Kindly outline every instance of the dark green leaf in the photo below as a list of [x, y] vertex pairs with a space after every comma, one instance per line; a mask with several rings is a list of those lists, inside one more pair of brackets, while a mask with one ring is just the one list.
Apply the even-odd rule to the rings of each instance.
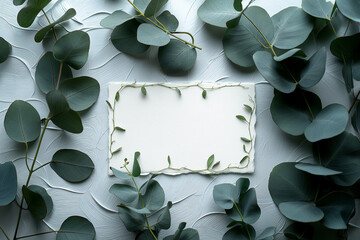
[[325, 0], [302, 0], [302, 7], [305, 12], [314, 17], [329, 20], [330, 22], [332, 13], [333, 8], [333, 4], [329, 1], [329, 2]]
[[214, 154], [210, 156], [207, 161], [207, 169], [209, 169], [213, 163], [214, 161], [214, 157], [215, 159]]
[[65, 35], [58, 40], [55, 44], [53, 50], [54, 57], [58, 60], [66, 63], [76, 70], [80, 69], [84, 66], [87, 61], [89, 52], [90, 43], [90, 39], [88, 34], [82, 31], [74, 31]]
[[34, 218], [39, 221], [43, 219], [51, 212], [53, 205], [52, 199], [51, 198], [47, 193], [45, 189], [39, 186], [33, 185], [28, 187], [24, 186], [22, 188], [22, 192], [25, 200], [27, 204], [29, 210]]
[[70, 19], [76, 15], [76, 13], [75, 9], [71, 8], [65, 12], [63, 16], [62, 16], [57, 20], [47, 26], [43, 28], [37, 32], [34, 38], [36, 42], [41, 42], [49, 31], [57, 25]]
[[143, 85], [141, 88], [141, 92], [145, 97], [147, 95], [147, 91], [145, 87]]
[[145, 16], [150, 17], [155, 16], [160, 9], [166, 4], [168, 0], [151, 0], [149, 4], [147, 6], [145, 12], [144, 11]]
[[115, 100], [118, 101], [119, 101], [120, 95], [119, 90], [117, 93], [116, 91]]
[[294, 221], [307, 223], [320, 221], [324, 216], [323, 212], [320, 208], [316, 207], [314, 203], [310, 202], [299, 201], [296, 201], [292, 202], [283, 202], [279, 204], [279, 208], [282, 214], [289, 219]]
[[248, 106], [250, 105], [244, 104], [244, 106], [248, 111], [252, 112], [253, 111], [252, 107]]
[[217, 162], [213, 165], [211, 169], [214, 169], [220, 165], [220, 161]]
[[346, 88], [346, 89], [349, 94], [354, 87], [353, 76], [353, 65], [351, 60], [346, 61], [345, 59], [344, 61], [344, 65], [342, 69], [342, 73]]
[[256, 237], [256, 240], [270, 240], [274, 239], [273, 236], [274, 236], [276, 232], [276, 228], [274, 227], [269, 227], [265, 229], [260, 235]]
[[21, 142], [22, 143], [35, 141], [39, 137], [41, 126], [40, 117], [38, 113], [34, 107], [28, 103], [20, 100], [16, 100], [11, 104], [6, 113], [4, 121], [4, 127], [7, 134], [11, 139], [17, 142]]
[[151, 211], [153, 211], [157, 210], [161, 208], [163, 204], [165, 199], [165, 195], [163, 190], [160, 184], [156, 181], [152, 179], [150, 179], [149, 182], [146, 187], [146, 193], [142, 196], [143, 202], [146, 208], [147, 208]]
[[239, 178], [236, 183], [236, 187], [235, 198], [238, 199], [239, 199], [240, 195], [248, 191], [250, 183], [249, 179], [247, 178]]
[[243, 0], [235, 0], [234, 3], [234, 8], [238, 11], [242, 11], [243, 10], [242, 1]]
[[159, 47], [167, 45], [170, 41], [170, 38], [168, 34], [162, 30], [152, 24], [148, 23], [142, 23], [137, 29], [137, 40], [141, 43], [148, 45], [157, 46]]
[[350, 36], [339, 37], [335, 39], [331, 42], [330, 49], [332, 54], [337, 57], [341, 60], [343, 61], [344, 59], [347, 60], [352, 59], [352, 60], [356, 59], [359, 55], [358, 51], [360, 47], [360, 33], [357, 33], [357, 34]]
[[69, 182], [77, 183], [85, 180], [90, 177], [94, 169], [94, 165], [92, 161], [89, 156], [82, 152], [76, 150], [68, 149], [63, 149], [56, 152], [53, 157], [50, 166], [60, 177]]
[[169, 166], [171, 165], [171, 159], [169, 155], [167, 159]]
[[194, 229], [184, 229], [187, 223], [183, 222], [181, 224], [180, 222], [178, 229], [175, 234], [175, 235], [168, 236], [163, 239], [166, 240], [200, 240], [198, 232]]
[[116, 128], [115, 126], [115, 130], [122, 131], [120, 132], [124, 132], [127, 131], [123, 128], [117, 126]]
[[236, 118], [243, 121], [247, 121], [245, 117], [241, 115], [237, 115]]
[[4, 62], [8, 57], [10, 53], [11, 49], [11, 46], [4, 38], [0, 37], [0, 63]]
[[101, 19], [100, 25], [104, 27], [104, 28], [108, 28], [113, 29], [117, 26], [133, 18], [132, 16], [125, 12], [121, 10], [117, 10], [102, 20]]
[[342, 172], [337, 171], [324, 167], [325, 166], [311, 164], [305, 163], [299, 163], [294, 166], [298, 169], [304, 171], [313, 175], [324, 176], [329, 176], [338, 175], [342, 173]]
[[113, 109], [112, 106], [109, 101], [106, 100], [106, 102], [109, 108]]
[[27, 0], [13, 0], [13, 4], [17, 6], [21, 5]]
[[[227, 29], [223, 39], [223, 44], [225, 55], [234, 63], [243, 67], [252, 67], [254, 64], [253, 58], [254, 53], [262, 49], [261, 45], [268, 46], [267, 42], [263, 37], [248, 19], [244, 17], [242, 17], [239, 24], [233, 28]], [[269, 42], [274, 36], [274, 27], [268, 14], [265, 10], [256, 6], [252, 6], [254, 7], [250, 7], [246, 10], [246, 14], [260, 30]]]
[[255, 239], [256, 234], [255, 230], [252, 226], [245, 223], [243, 223], [227, 231], [224, 235], [222, 239], [223, 240], [235, 240], [233, 239], [240, 240], [249, 240], [249, 237], [248, 232], [249, 232], [251, 239]]
[[94, 227], [91, 222], [84, 218], [79, 216], [72, 216], [68, 218], [62, 223], [62, 224], [58, 233], [57, 232], [56, 240], [94, 240], [95, 238], [96, 232]]
[[109, 192], [113, 194], [119, 198], [123, 201], [127, 203], [131, 203], [132, 202], [136, 199], [138, 198], [138, 194], [137, 190], [133, 187], [128, 185], [122, 184], [115, 184], [110, 187]]
[[121, 180], [131, 180], [131, 177], [126, 173], [120, 171], [114, 168], [111, 168], [111, 169], [115, 176], [116, 177]]
[[252, 141], [244, 137], [241, 137], [241, 140], [247, 143], [250, 143]]
[[206, 89], [205, 91], [204, 89], [202, 92], [202, 96], [205, 100], [206, 99], [207, 93]]
[[300, 78], [299, 85], [304, 88], [308, 88], [312, 87], [318, 83], [322, 78], [324, 76], [326, 65], [326, 51], [325, 47], [323, 47], [309, 59], [304, 69], [302, 70]]
[[136, 177], [140, 176], [141, 172], [141, 169], [139, 164], [138, 159], [140, 156], [140, 152], [135, 152], [134, 157], [134, 161], [133, 165], [132, 174], [135, 178]]
[[197, 57], [197, 53], [195, 49], [180, 41], [175, 39], [171, 39], [169, 44], [165, 46], [159, 48], [158, 56], [160, 65], [163, 71], [167, 74], [177, 74], [186, 72], [190, 70], [194, 65]]
[[173, 32], [177, 30], [179, 23], [176, 17], [170, 13], [170, 12], [166, 10], [167, 11], [162, 12], [157, 18], [158, 21], [162, 23], [162, 24], [169, 32]]
[[159, 217], [158, 216], [156, 227], [160, 229], [169, 229], [171, 225], [171, 220], [170, 209], [172, 206], [172, 202], [168, 202], [166, 207], [162, 210], [161, 211]]
[[[46, 52], [39, 61], [37, 67], [36, 66], [35, 78], [37, 85], [42, 92], [46, 94], [50, 92], [51, 91], [56, 89], [59, 75], [60, 67], [60, 62], [55, 59], [52, 52]], [[65, 79], [73, 77], [72, 72], [70, 68], [67, 64], [63, 64], [62, 69], [62, 71], [60, 79], [60, 83]]]
[[120, 147], [118, 148], [114, 151], [111, 153], [114, 154], [121, 152], [122, 148], [123, 147]]
[[295, 222], [287, 227], [284, 231], [284, 235], [289, 239], [300, 240], [312, 240], [313, 232], [313, 230], [311, 226], [310, 225], [297, 222]]
[[124, 224], [127, 230], [131, 232], [136, 232], [140, 231], [144, 229], [143, 225], [145, 224], [145, 219], [144, 215], [136, 213], [131, 210], [125, 206], [120, 206], [118, 211], [120, 218]]
[[240, 161], [240, 163], [242, 163], [247, 159], [250, 157], [248, 156], [244, 156]]
[[285, 60], [291, 57], [306, 57], [306, 55], [303, 50], [302, 50], [298, 48], [293, 48], [295, 49], [292, 49], [278, 56], [275, 56], [273, 57], [275, 61], [280, 62]]
[[358, 132], [360, 131], [360, 104], [357, 104], [355, 108], [354, 107], [355, 111], [353, 113], [351, 120], [352, 125], [354, 129]]
[[16, 196], [17, 190], [17, 174], [16, 169], [13, 163], [11, 162], [5, 162], [4, 164], [0, 164], [0, 207], [5, 206], [9, 204], [13, 201], [14, 201]]
[[32, 24], [37, 16], [41, 10], [45, 8], [51, 1], [52, 0], [28, 0], [27, 4], [24, 8], [20, 10], [17, 16], [17, 21], [20, 26], [26, 28], [32, 25]]
[[68, 103], [70, 108], [75, 111], [81, 111], [85, 110], [89, 108], [97, 101], [100, 91], [100, 86], [97, 80], [90, 77], [76, 77], [78, 78], [66, 79], [61, 83], [59, 88], [65, 97]]
[[352, 20], [358, 22], [360, 22], [360, 14], [358, 10], [359, 4], [358, 0], [336, 0], [336, 3], [339, 9], [343, 15]]
[[229, 209], [233, 208], [234, 204], [234, 201], [238, 200], [236, 198], [237, 191], [234, 185], [230, 184], [218, 184], [220, 185], [216, 185], [213, 190], [213, 197], [216, 204], [220, 207], [224, 209]]

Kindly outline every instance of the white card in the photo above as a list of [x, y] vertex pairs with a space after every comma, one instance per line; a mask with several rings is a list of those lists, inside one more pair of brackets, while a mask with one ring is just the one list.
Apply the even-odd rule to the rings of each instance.
[[[250, 173], [254, 171], [254, 162], [255, 124], [256, 120], [255, 109], [255, 84], [249, 83], [242, 84], [218, 83], [172, 84], [167, 83], [161, 84], [137, 83], [132, 84], [126, 83], [110, 83], [109, 88], [109, 129], [110, 149], [109, 153], [110, 167], [125, 171], [124, 164], [124, 158], [128, 160], [127, 170], [132, 171], [135, 151], [141, 153], [138, 160], [143, 174], [153, 173], [176, 174], [195, 172], [203, 174], [238, 173]], [[210, 160], [213, 154], [214, 160]]]

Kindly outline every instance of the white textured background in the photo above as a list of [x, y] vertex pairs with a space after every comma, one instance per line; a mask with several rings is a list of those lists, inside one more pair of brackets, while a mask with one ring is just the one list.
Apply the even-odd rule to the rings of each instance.
[[[53, 154], [60, 148], [74, 148], [88, 153], [97, 166], [90, 180], [80, 184], [69, 184], [56, 175], [49, 167], [41, 169], [32, 179], [31, 183], [43, 185], [52, 197], [54, 202], [53, 212], [44, 220], [45, 224], [35, 224], [28, 213], [23, 215], [19, 236], [40, 232], [49, 228], [58, 229], [63, 221], [70, 215], [80, 215], [88, 218], [95, 226], [98, 240], [125, 239], [134, 239], [134, 235], [127, 232], [117, 215], [116, 205], [120, 202], [107, 191], [117, 180], [107, 175], [108, 124], [106, 99], [108, 82], [115, 81], [180, 82], [203, 81], [215, 81], [220, 79], [224, 81], [255, 82], [260, 78], [257, 71], [242, 69], [230, 63], [224, 55], [221, 41], [223, 30], [207, 26], [197, 16], [197, 10], [204, 0], [170, 0], [166, 6], [180, 21], [179, 29], [193, 33], [197, 44], [204, 49], [199, 51], [195, 67], [186, 75], [171, 77], [164, 75], [160, 70], [156, 57], [157, 49], [153, 48], [143, 57], [139, 58], [120, 53], [113, 47], [109, 40], [111, 31], [100, 27], [99, 22], [109, 13], [119, 9], [130, 10], [131, 6], [124, 0], [57, 0], [48, 5], [49, 16], [56, 19], [72, 6], [77, 12], [76, 18], [65, 24], [60, 30], [70, 31], [81, 29], [88, 32], [91, 38], [91, 44], [89, 61], [82, 70], [73, 72], [75, 76], [88, 75], [97, 79], [101, 85], [101, 91], [99, 99], [95, 106], [83, 114], [84, 132], [79, 135], [68, 134], [54, 127], [46, 132], [37, 164], [49, 162]], [[20, 189], [27, 175], [24, 160], [25, 146], [13, 142], [8, 138], [2, 124], [8, 106], [16, 99], [26, 100], [35, 106], [43, 118], [48, 112], [44, 95], [38, 90], [34, 81], [35, 67], [41, 56], [53, 46], [53, 39], [49, 38], [40, 44], [34, 42], [33, 38], [37, 30], [46, 24], [44, 17], [40, 16], [29, 29], [21, 29], [16, 22], [16, 16], [21, 7], [14, 7], [11, 0], [1, 0], [0, 5], [0, 35], [12, 44], [13, 50], [9, 59], [0, 66], [0, 162], [13, 161], [17, 167]], [[258, 233], [268, 226], [275, 226], [280, 234], [286, 223], [271, 200], [267, 187], [269, 174], [276, 164], [286, 161], [296, 161], [311, 154], [310, 147], [302, 138], [290, 137], [281, 132], [271, 120], [269, 108], [273, 93], [272, 86], [262, 83], [257, 86], [257, 131], [255, 163], [256, 173], [244, 176], [251, 178], [251, 186], [255, 187], [262, 212], [261, 219], [254, 225]], [[226, 226], [230, 221], [214, 203], [212, 197], [212, 190], [214, 185], [227, 182], [234, 183], [241, 175], [204, 176], [200, 175], [184, 175], [175, 177], [163, 176], [156, 177], [166, 191], [166, 200], [177, 202], [171, 210], [172, 218], [172, 228], [161, 232], [161, 237], [174, 233], [179, 223], [184, 221], [198, 230], [202, 239], [220, 239], [226, 230]], [[349, 100], [340, 75], [342, 70], [335, 62], [333, 58], [329, 58], [327, 72], [323, 80], [313, 90], [319, 94], [323, 101], [323, 105], [335, 102], [349, 105]], [[10, 235], [14, 231], [18, 207], [13, 203], [10, 207], [0, 208], [0, 225], [4, 227]], [[302, 0], [256, 0], [255, 5], [263, 6], [271, 15], [288, 6], [300, 6]], [[353, 239], [358, 239], [360, 235], [358, 228], [353, 227], [351, 233]], [[55, 235], [46, 235], [35, 239], [55, 239]], [[30, 149], [30, 157], [34, 155], [35, 144]], [[360, 223], [359, 218], [352, 223], [359, 227]], [[281, 234], [276, 237], [281, 239]]]

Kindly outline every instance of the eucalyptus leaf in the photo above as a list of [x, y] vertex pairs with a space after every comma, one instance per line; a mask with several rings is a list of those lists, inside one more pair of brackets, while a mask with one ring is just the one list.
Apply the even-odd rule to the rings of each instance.
[[4, 127], [7, 134], [11, 139], [17, 142], [24, 143], [29, 142], [33, 142], [39, 137], [41, 128], [40, 116], [34, 107], [28, 103], [24, 101], [20, 100], [16, 100], [11, 104], [6, 113], [4, 120]]
[[326, 65], [326, 51], [325, 47], [324, 47], [319, 50], [311, 57], [307, 63], [307, 64], [303, 70], [302, 70], [300, 78], [299, 85], [304, 88], [309, 88], [314, 86], [315, 85], [321, 80], [325, 73]]
[[209, 169], [213, 163], [215, 158], [214, 155], [214, 154], [210, 156], [207, 161], [207, 169]]
[[151, 0], [149, 4], [148, 4], [144, 13], [145, 16], [150, 17], [155, 16], [160, 9], [166, 4], [168, 0]]
[[118, 206], [123, 206], [127, 207], [127, 208], [135, 213], [139, 214], [148, 215], [146, 214], [151, 214], [150, 210], [146, 208], [136, 208], [128, 206], [126, 206], [122, 204]]
[[359, 11], [357, 11], [359, 4], [358, 0], [336, 0], [336, 3], [339, 9], [343, 15], [352, 20], [358, 22], [360, 22], [360, 15]]
[[316, 207], [314, 203], [310, 202], [299, 201], [296, 201], [292, 202], [283, 202], [279, 204], [279, 208], [282, 214], [289, 219], [294, 221], [307, 223], [320, 221], [324, 216], [323, 212], [320, 208]]
[[152, 228], [152, 233], [147, 229], [145, 230], [144, 230], [140, 232], [136, 235], [135, 240], [152, 240], [154, 239], [153, 234], [157, 237], [158, 234], [156, 233], [158, 232], [153, 229]]
[[236, 198], [236, 194], [237, 192], [235, 186], [231, 184], [225, 184], [227, 183], [223, 184], [220, 184], [215, 186], [213, 190], [213, 197], [216, 204], [220, 207], [224, 209], [229, 209], [233, 208], [234, 204], [234, 203], [237, 199]]
[[274, 236], [276, 232], [276, 228], [274, 227], [269, 227], [265, 229], [260, 235], [256, 237], [256, 240], [270, 240], [274, 239]]
[[235, 197], [237, 200], [240, 196], [240, 195], [248, 191], [250, 184], [250, 182], [248, 178], [239, 178], [236, 182], [236, 186]]
[[138, 198], [138, 194], [137, 190], [133, 187], [125, 184], [115, 184], [110, 187], [109, 192], [113, 194], [124, 202], [129, 203], [133, 202], [134, 200]]
[[221, 0], [223, 1], [215, 0], [205, 0], [198, 10], [198, 15], [202, 21], [214, 26], [225, 28], [227, 27], [226, 23], [229, 21], [234, 19], [240, 16], [240, 12], [234, 8], [234, 0]]
[[149, 47], [149, 45], [141, 44], [143, 43], [138, 42], [137, 37], [137, 30], [141, 23], [139, 22], [135, 19], [131, 19], [117, 26], [113, 31], [111, 35], [111, 40], [114, 46], [120, 51], [128, 54], [137, 55], [141, 54], [147, 51]]
[[148, 45], [157, 46], [159, 47], [167, 45], [170, 41], [170, 38], [168, 34], [162, 30], [152, 24], [148, 23], [143, 23], [138, 27], [137, 32], [137, 40], [141, 43]]
[[165, 230], [170, 228], [171, 226], [171, 220], [170, 209], [172, 206], [172, 202], [168, 202], [165, 208], [161, 210], [159, 217], [158, 216], [156, 227], [160, 229], [165, 229]]
[[302, 50], [298, 48], [293, 48], [295, 49], [292, 49], [278, 56], [275, 56], [273, 57], [275, 61], [280, 62], [285, 60], [291, 57], [306, 57], [306, 55], [303, 50]]
[[161, 186], [158, 182], [152, 179], [150, 179], [148, 184], [147, 187], [146, 193], [142, 196], [143, 202], [145, 207], [149, 209], [150, 211], [154, 211], [159, 209], [161, 208], [163, 204], [165, 199], [165, 195], [164, 191]]
[[[52, 0], [28, 0], [27, 5], [19, 11], [18, 15], [17, 16], [17, 21], [20, 26], [26, 28], [32, 25], [32, 24], [37, 16], [41, 10], [45, 8], [51, 1]], [[22, 2], [17, 2], [20, 3]]]
[[37, 32], [34, 38], [36, 42], [41, 42], [49, 31], [57, 25], [68, 20], [72, 18], [76, 15], [76, 13], [75, 9], [71, 8], [65, 12], [63, 16], [62, 16], [57, 20], [47, 26], [43, 28]]
[[[249, 236], [250, 234], [251, 239], [256, 239], [255, 238], [256, 234], [255, 230], [252, 226], [245, 223], [243, 223], [239, 225], [233, 228], [232, 228], [225, 233], [222, 239], [223, 240], [235, 240], [233, 239], [240, 240], [248, 240], [250, 239]], [[248, 233], [249, 231], [249, 235]]]
[[342, 60], [344, 61], [344, 65], [342, 69], [342, 73], [345, 84], [346, 89], [349, 94], [354, 87], [353, 76], [353, 72], [352, 61], [348, 60], [350, 61]]
[[202, 94], [203, 99], [206, 99], [207, 93], [207, 92], [208, 91], [204, 90], [203, 89]]
[[131, 232], [137, 232], [143, 230], [143, 226], [145, 223], [145, 219], [144, 215], [134, 212], [125, 206], [121, 205], [120, 207], [119, 205], [118, 213], [127, 230]]
[[360, 130], [360, 106], [359, 104], [355, 104], [357, 105], [355, 106], [351, 120], [352, 125], [355, 130], [355, 131], [359, 132]]
[[16, 6], [22, 5], [26, 0], [13, 0], [13, 4]]
[[330, 176], [342, 174], [342, 172], [333, 170], [320, 165], [304, 163], [299, 163], [295, 165], [296, 168], [305, 172], [309, 173], [313, 175], [324, 176]]
[[[52, 52], [47, 52], [42, 56], [37, 65], [35, 75], [36, 84], [42, 92], [46, 94], [51, 91], [56, 89], [59, 78], [59, 74], [61, 63], [55, 59]], [[66, 79], [73, 77], [72, 72], [70, 68], [67, 64], [63, 64], [59, 84]]]
[[62, 62], [66, 63], [76, 70], [80, 69], [86, 64], [88, 57], [90, 45], [90, 39], [88, 34], [82, 31], [74, 31], [67, 34], [60, 38], [55, 44], [53, 50], [54, 57], [58, 60]]
[[[274, 37], [274, 27], [268, 14], [265, 10], [261, 8], [256, 6], [251, 6], [246, 11], [246, 16], [257, 26], [255, 27], [246, 17], [242, 17], [239, 24], [235, 27], [226, 30], [223, 40], [223, 45], [225, 54], [227, 58], [235, 64], [244, 67], [250, 67], [254, 66], [253, 58], [254, 53], [262, 49], [262, 45], [267, 47], [269, 46], [268, 42]], [[257, 29], [257, 28], [264, 34], [262, 36]], [[265, 36], [265, 40], [263, 36]]]
[[0, 207], [6, 206], [10, 204], [10, 203], [14, 201], [17, 193], [17, 174], [16, 169], [13, 163], [11, 162], [6, 162], [2, 164], [0, 164]]
[[312, 227], [308, 224], [301, 223], [297, 222], [291, 224], [284, 230], [284, 234], [288, 239], [301, 240], [311, 240], [313, 235], [313, 231]]
[[333, 8], [333, 4], [329, 1], [323, 0], [302, 0], [302, 8], [305, 12], [314, 17], [327, 20], [330, 21], [331, 19], [332, 12]]
[[159, 48], [158, 57], [161, 68], [166, 74], [177, 74], [186, 72], [190, 70], [194, 65], [197, 57], [197, 53], [195, 49], [191, 47], [179, 40], [171, 39], [169, 44]]
[[358, 48], [359, 50], [360, 44], [360, 33], [359, 33], [349, 36], [338, 37], [331, 42], [330, 49], [332, 54], [337, 57], [341, 60], [343, 61], [344, 59], [347, 60], [351, 59], [353, 60], [359, 57]]
[[147, 91], [145, 87], [146, 86], [142, 86], [141, 88], [141, 92], [145, 97], [147, 95]]
[[8, 57], [10, 53], [11, 49], [11, 46], [4, 38], [0, 37], [0, 63], [4, 62]]
[[[31, 185], [27, 188], [34, 193], [36, 193], [40, 195], [44, 201], [45, 203], [46, 209], [47, 211], [46, 216], [50, 214], [53, 208], [53, 203], [52, 199], [44, 188], [40, 186], [36, 185]], [[30, 210], [30, 205], [29, 208]]]
[[101, 20], [100, 25], [105, 28], [113, 29], [117, 26], [133, 18], [132, 16], [125, 12], [121, 10], [118, 10]]
[[127, 174], [118, 170], [114, 168], [111, 168], [111, 169], [115, 176], [116, 177], [121, 180], [131, 180], [131, 177]]
[[234, 3], [234, 8], [238, 11], [242, 11], [243, 10], [242, 1], [243, 0], [235, 0]]
[[170, 13], [170, 12], [166, 10], [167, 11], [162, 12], [157, 18], [157, 19], [165, 28], [167, 30], [170, 32], [172, 32], [176, 31], [179, 25], [179, 22], [175, 16]]
[[183, 222], [181, 223], [180, 223], [177, 231], [176, 231], [175, 235], [168, 236], [163, 239], [166, 240], [198, 240], [200, 239], [199, 234], [195, 229], [190, 229], [192, 228], [185, 229], [186, 224], [187, 223]]
[[25, 200], [27, 204], [29, 210], [34, 218], [39, 221], [43, 219], [51, 212], [53, 205], [53, 203], [50, 196], [47, 194], [46, 190], [39, 186], [34, 185], [27, 187], [28, 186], [23, 186], [22, 188], [22, 192]]
[[134, 0], [133, 2], [136, 7], [140, 10], [140, 12], [144, 13], [151, 0]]
[[70, 149], [63, 149], [56, 152], [53, 156], [50, 166], [60, 177], [69, 182], [78, 183], [83, 181], [90, 177], [94, 169], [94, 165], [92, 161], [88, 155], [82, 152], [76, 150]]
[[134, 157], [134, 161], [133, 165], [132, 174], [135, 178], [136, 177], [140, 176], [141, 172], [141, 169], [139, 164], [138, 159], [140, 156], [140, 152], [135, 152]]
[[64, 80], [60, 85], [59, 89], [65, 97], [68, 103], [70, 108], [75, 111], [81, 111], [85, 110], [89, 108], [97, 101], [100, 91], [100, 86], [97, 80], [93, 79], [94, 78], [83, 76], [85, 77], [80, 77], [68, 79]]
[[62, 223], [62, 224], [56, 236], [56, 240], [94, 240], [95, 238], [96, 232], [94, 227], [90, 221], [82, 217], [78, 216], [72, 216], [68, 218]]
[[272, 45], [278, 48], [283, 49], [290, 49], [296, 47], [305, 42], [305, 41], [313, 30], [313, 22], [310, 16], [307, 15], [301, 8], [293, 7], [289, 7], [285, 9], [274, 15], [271, 19], [274, 25], [274, 37], [272, 40]]

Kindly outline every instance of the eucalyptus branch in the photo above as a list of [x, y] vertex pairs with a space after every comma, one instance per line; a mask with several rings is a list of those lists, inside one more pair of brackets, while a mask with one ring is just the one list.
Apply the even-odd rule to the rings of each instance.
[[[44, 10], [45, 9], [41, 9], [41, 10], [46, 18], [49, 24], [51, 25], [52, 24], [48, 16]], [[58, 40], [56, 32], [54, 28], [55, 27], [52, 27], [52, 31], [54, 36], [57, 42], [57, 40]]]
[[233, 203], [238, 213], [242, 220], [245, 224], [243, 225], [245, 225], [245, 229], [246, 229], [249, 239], [250, 240], [252, 240], [249, 230], [246, 223], [244, 222], [244, 218], [239, 208], [238, 207], [236, 202], [234, 200]]

